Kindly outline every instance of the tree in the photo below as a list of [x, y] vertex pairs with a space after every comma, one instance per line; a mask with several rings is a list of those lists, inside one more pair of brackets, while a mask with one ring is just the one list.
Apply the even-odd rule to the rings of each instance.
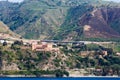
[[77, 62], [76, 64], [76, 68], [81, 68], [81, 66], [80, 62]]
[[98, 60], [99, 65], [103, 66], [104, 64], [104, 60], [100, 58]]
[[37, 71], [34, 71], [34, 73], [36, 76], [37, 77], [41, 77], [41, 72], [39, 70], [35, 70]]
[[3, 42], [3, 46], [7, 46], [7, 42], [5, 42], [7, 41]]
[[56, 77], [63, 77], [63, 73], [61, 72], [56, 72], [55, 76], [56, 74]]
[[69, 71], [68, 73], [67, 71], [58, 69], [58, 70], [55, 71], [56, 78], [57, 77], [63, 77], [65, 74], [68, 78], [69, 75]]
[[69, 72], [65, 71], [63, 72], [68, 78], [69, 76]]
[[23, 41], [18, 41], [18, 40], [14, 42], [14, 45], [23, 45]]
[[108, 74], [108, 73], [110, 69], [110, 67], [109, 66], [105, 66], [101, 69], [103, 70], [102, 75], [103, 76], [109, 75]]
[[56, 77], [63, 77], [63, 75], [64, 75], [62, 70], [56, 70], [55, 73]]
[[120, 65], [116, 64], [112, 65], [111, 67], [114, 73], [116, 72], [118, 76], [119, 74], [120, 76]]
[[93, 59], [89, 59], [89, 61], [91, 65], [91, 66], [95, 66], [95, 60]]

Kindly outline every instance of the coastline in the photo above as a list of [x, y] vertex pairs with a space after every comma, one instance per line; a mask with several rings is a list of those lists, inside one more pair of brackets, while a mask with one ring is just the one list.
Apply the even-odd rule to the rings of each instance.
[[[78, 76], [74, 75], [75, 76], [71, 75], [69, 77], [65, 77], [65, 76], [62, 78], [88, 78], [86, 77], [91, 78], [120, 78], [119, 76], [94, 76], [88, 75], [90, 76], [82, 76], [78, 75], [80, 76], [76, 75]], [[1, 75], [0, 77], [9, 77], [13, 78], [20, 77], [33, 78], [37, 78], [39, 76], [33, 75]], [[39, 78], [43, 77], [46, 78], [50, 77], [53, 78], [57, 78], [53, 75], [42, 75], [40, 76], [39, 77]]]

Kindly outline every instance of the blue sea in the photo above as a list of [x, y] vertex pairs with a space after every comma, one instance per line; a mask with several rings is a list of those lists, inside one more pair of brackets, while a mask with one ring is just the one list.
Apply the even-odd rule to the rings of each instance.
[[6, 77], [8, 78], [0, 78], [0, 80], [120, 80], [120, 77], [116, 78], [117, 77], [85, 77], [71, 78], [25, 78], [27, 77], [23, 78], [24, 77], [20, 78], [21, 77], [17, 78], [12, 78], [8, 77], [10, 78]]

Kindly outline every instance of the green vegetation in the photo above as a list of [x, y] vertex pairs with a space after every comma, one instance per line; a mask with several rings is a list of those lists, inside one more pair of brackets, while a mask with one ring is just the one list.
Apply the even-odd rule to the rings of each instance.
[[73, 36], [75, 37], [73, 38], [77, 38], [75, 35], [76, 35], [80, 37], [82, 36], [83, 32], [83, 27], [78, 25], [78, 20], [79, 22], [78, 17], [84, 16], [82, 15], [86, 13], [87, 13], [87, 12], [92, 10], [94, 8], [91, 6], [89, 6], [85, 4], [81, 4], [83, 5], [80, 5], [76, 7], [71, 8], [68, 10], [66, 18], [64, 22], [61, 26], [57, 35], [55, 35], [54, 39], [57, 40], [61, 40], [68, 36], [69, 38], [68, 34], [72, 34], [70, 33], [74, 32], [78, 33]]
[[53, 75], [54, 78], [54, 74], [56, 77], [63, 77], [64, 75], [68, 77], [69, 75], [69, 73], [67, 71], [63, 70], [56, 70], [50, 71], [48, 70], [44, 71], [46, 70], [42, 70], [28, 71], [25, 70], [21, 71], [0, 71], [1, 74], [6, 75], [21, 75], [19, 74], [27, 76], [28, 75], [35, 75], [37, 77], [41, 77], [43, 75], [49, 75], [47, 74], [52, 75]]
[[56, 77], [63, 77], [65, 74], [68, 78], [69, 74], [67, 71], [57, 70], [55, 72]]
[[[90, 14], [94, 9], [98, 8], [105, 7], [109, 8], [118, 6], [119, 8], [119, 5], [114, 3], [111, 4], [111, 3], [105, 1], [93, 0], [84, 0], [86, 1], [78, 0], [67, 0], [63, 1], [59, 0], [39, 0], [33, 1], [25, 0], [24, 2], [20, 3], [21, 4], [16, 3], [0, 2], [0, 6], [4, 6], [3, 5], [6, 7], [0, 7], [0, 20], [4, 22], [11, 30], [19, 34], [23, 37], [29, 39], [50, 39], [61, 40], [66, 39], [70, 37], [73, 39], [71, 40], [89, 40], [104, 41], [104, 40], [104, 39], [92, 39], [93, 38], [87, 39], [85, 38], [83, 29], [84, 23], [82, 22], [81, 24], [81, 21], [82, 17], [86, 15], [86, 17], [91, 16], [91, 14]], [[119, 19], [116, 19], [116, 20], [108, 22], [115, 31], [119, 32]], [[3, 27], [2, 29], [1, 27], [0, 32], [2, 31], [4, 32]], [[111, 13], [110, 13], [109, 15], [115, 15]], [[13, 34], [12, 32], [9, 33]], [[109, 39], [105, 39], [106, 41], [107, 40]], [[119, 41], [119, 39], [116, 40]], [[118, 27], [117, 29], [115, 28]], [[111, 20], [111, 17], [110, 18]]]
[[[57, 77], [63, 77], [64, 75], [69, 76], [69, 73], [64, 69], [72, 69], [76, 68], [81, 69], [93, 68], [102, 70], [101, 75], [105, 76], [110, 74], [107, 72], [111, 71], [113, 76], [114, 75], [120, 75], [120, 57], [115, 54], [120, 51], [120, 38], [86, 38], [84, 35], [84, 30], [83, 26], [87, 24], [91, 24], [93, 23], [88, 23], [92, 16], [91, 14], [94, 10], [99, 9], [107, 10], [105, 15], [102, 15], [105, 21], [106, 19], [106, 15], [108, 16], [108, 20], [107, 23], [111, 26], [110, 30], [113, 29], [113, 34], [115, 30], [115, 34], [120, 33], [119, 23], [120, 25], [119, 19], [112, 19], [115, 21], [112, 21], [111, 16], [115, 15], [118, 15], [114, 17], [120, 18], [118, 17], [120, 16], [115, 13], [117, 10], [114, 6], [120, 7], [116, 4], [104, 5], [107, 3], [101, 2], [101, 3], [97, 0], [65, 0], [65, 3], [61, 0], [35, 0], [37, 1], [31, 0], [25, 0], [24, 2], [19, 4], [17, 3], [7, 3], [5, 2], [1, 3], [0, 1], [0, 6], [4, 4], [4, 7], [0, 7], [0, 20], [2, 21], [10, 27], [8, 28], [8, 27], [1, 22], [0, 23], [0, 31], [1, 33], [5, 33], [13, 35], [15, 35], [11, 30], [10, 32], [9, 28], [12, 30], [19, 34], [28, 39], [48, 39], [61, 40], [90, 41], [102, 41], [100, 42], [107, 41], [114, 41], [118, 43], [104, 44], [99, 45], [97, 44], [70, 44], [68, 45], [64, 44], [59, 45], [60, 49], [61, 50], [57, 52], [51, 51], [33, 51], [32, 52], [30, 44], [29, 46], [24, 46], [23, 41], [15, 41], [11, 46], [5, 42], [2, 44], [0, 44], [0, 66], [1, 70], [0, 73], [6, 75], [16, 74], [31, 75], [35, 75], [39, 77], [40, 76], [46, 74], [53, 74]], [[2, 67], [6, 66], [8, 67], [12, 66], [13, 63], [17, 65], [18, 70], [10, 70], [6, 71], [2, 70]], [[113, 10], [113, 14], [109, 11]], [[104, 51], [108, 51], [106, 55]], [[96, 25], [93, 27], [97, 28]], [[98, 75], [94, 73], [93, 71], [93, 74]], [[100, 12], [103, 14], [105, 13]]]
[[[57, 69], [52, 70], [46, 69], [48, 70], [42, 70], [42, 68], [39, 68], [45, 65], [50, 64], [49, 62], [48, 64], [49, 59], [54, 56], [51, 55], [54, 54], [50, 52], [38, 51], [31, 51], [30, 45], [27, 49], [23, 49], [26, 47], [24, 46], [22, 41], [15, 41], [11, 46], [10, 48], [8, 45], [4, 46], [3, 47], [1, 43], [0, 46], [1, 44], [0, 49], [0, 58], [1, 56], [0, 60], [1, 66], [0, 68], [4, 67], [4, 65], [8, 66], [12, 66], [10, 65], [14, 63], [15, 64], [16, 64], [19, 69], [20, 70], [2, 70], [1, 68], [0, 72], [1, 74], [6, 75], [23, 75], [27, 76], [28, 75], [37, 75], [35, 76], [39, 77], [43, 75], [52, 75], [58, 77], [58, 76], [61, 77], [64, 75], [69, 76], [69, 73], [66, 71], [61, 69], [59, 70], [60, 72], [59, 74]], [[53, 66], [57, 67], [56, 68], [60, 66], [60, 63], [61, 61], [59, 57], [57, 59], [56, 57], [53, 61]], [[7, 63], [2, 63], [2, 61], [4, 61]], [[59, 75], [62, 75], [62, 76], [61, 76]]]
[[[33, 38], [36, 39], [41, 38], [41, 39], [46, 37], [47, 35], [47, 38], [52, 35], [52, 37], [54, 33], [55, 35], [56, 29], [57, 29], [59, 25], [61, 25], [64, 19], [65, 14], [66, 16], [67, 7], [64, 8], [61, 6], [56, 5], [61, 1], [54, 1], [42, 0], [40, 1], [24, 1], [23, 3], [19, 4], [7, 3], [9, 6], [6, 5], [6, 9], [4, 9], [2, 6], [0, 9], [0, 20], [2, 21], [9, 26], [11, 30], [16, 31], [14, 32], [18, 33], [24, 37], [29, 39]], [[5, 12], [4, 14], [4, 10], [7, 10]], [[59, 15], [60, 17], [57, 16]], [[0, 5], [2, 5], [1, 3]], [[7, 11], [9, 12], [6, 12]]]
[[101, 49], [100, 48], [99, 45], [95, 44], [88, 44], [87, 47], [88, 52], [89, 51], [93, 50], [97, 51]]
[[[114, 76], [114, 74], [119, 75], [119, 71], [120, 61], [119, 56], [117, 56], [115, 50], [111, 47], [106, 47], [105, 45], [91, 44], [86, 44], [88, 45], [82, 44], [75, 44], [75, 43], [71, 45], [69, 44], [70, 45], [61, 44], [61, 48], [59, 53], [54, 52], [36, 51], [32, 51], [30, 46], [24, 46], [22, 41], [15, 41], [10, 47], [9, 45], [3, 46], [4, 45], [0, 44], [0, 64], [2, 69], [3, 65], [10, 66], [12, 65], [10, 64], [16, 64], [19, 70], [7, 70], [5, 71], [1, 69], [0, 73], [4, 74], [5, 75], [15, 75], [19, 74], [24, 75], [35, 75], [39, 77], [39, 76], [47, 74], [53, 75], [57, 77], [63, 77], [64, 75], [69, 76], [69, 74], [66, 70], [66, 68], [69, 69], [75, 69], [73, 68], [82, 69], [93, 68], [98, 69], [98, 67], [103, 71], [100, 75], [108, 75], [107, 71], [112, 70]], [[107, 51], [107, 54], [104, 53], [104, 51]], [[98, 75], [96, 71], [94, 74], [97, 75]], [[3, 63], [4, 60], [7, 63]], [[108, 67], [108, 69], [106, 69], [104, 68]], [[111, 43], [112, 44], [108, 44], [111, 45], [113, 44]], [[112, 43], [114, 44], [116, 44], [116, 43]], [[118, 45], [117, 45], [116, 46], [120, 46]], [[54, 56], [56, 55], [57, 57]], [[52, 66], [53, 68], [50, 67]], [[41, 69], [46, 69], [44, 70]], [[115, 48], [117, 47], [113, 47]], [[48, 68], [45, 68], [46, 67]]]
[[120, 52], [120, 43], [118, 42], [116, 43], [115, 43], [103, 45], [103, 47], [108, 48], [112, 48], [114, 52]]
[[[36, 68], [36, 65], [40, 62], [45, 61], [43, 60], [48, 60], [51, 55], [50, 56], [50, 52], [44, 52], [46, 53], [42, 52], [35, 52], [31, 51], [31, 48], [30, 47], [26, 49], [21, 48], [26, 46], [22, 45], [21, 41], [15, 41], [14, 44], [11, 45], [11, 47], [5, 46], [6, 47], [2, 46], [0, 48], [1, 48], [0, 52], [2, 57], [2, 60], [4, 60], [8, 63], [11, 64], [12, 63], [16, 63], [18, 66], [20, 70], [34, 70], [39, 68]], [[34, 56], [35, 55], [37, 56]]]
[[7, 25], [5, 25], [0, 19], [0, 33], [5, 34], [7, 34], [13, 37], [18, 37], [18, 35], [13, 32], [9, 29]]
[[[120, 25], [119, 27], [120, 23], [120, 20], [119, 20], [115, 19], [117, 20], [111, 21], [111, 24], [110, 24], [112, 28], [116, 31], [120, 33]], [[112, 16], [112, 15], [111, 14], [111, 16]]]
[[[119, 68], [120, 64], [120, 61], [119, 56], [116, 56], [116, 50], [114, 50], [114, 48], [116, 49], [116, 47], [109, 46], [111, 45], [118, 46], [119, 44], [118, 42], [117, 44], [115, 43], [112, 44], [105, 44], [109, 47], [105, 47], [105, 45], [101, 46], [96, 44], [88, 44], [84, 46], [82, 46], [87, 48], [82, 49], [82, 47], [77, 47], [75, 48], [69, 49], [65, 48], [61, 49], [68, 57], [69, 55], [69, 59], [65, 61], [66, 65], [71, 68], [76, 68], [80, 69], [83, 68], [81, 69], [91, 68], [100, 69], [96, 67], [99, 66], [100, 68], [103, 72], [99, 73], [99, 75], [105, 76], [110, 74], [108, 73], [111, 69], [113, 72], [111, 75], [115, 74], [116, 75], [120, 75], [119, 71], [120, 67]], [[103, 51], [107, 51], [107, 55], [103, 54], [102, 50]], [[81, 51], [85, 51], [85, 53], [81, 53]], [[82, 54], [87, 54], [84, 56], [82, 56]], [[96, 73], [96, 72], [93, 74], [98, 75], [98, 74]], [[92, 51], [94, 52], [89, 52]], [[106, 68], [108, 69], [105, 69]]]
[[80, 40], [87, 41], [95, 41], [100, 42], [111, 41], [120, 42], [120, 38], [80, 38]]

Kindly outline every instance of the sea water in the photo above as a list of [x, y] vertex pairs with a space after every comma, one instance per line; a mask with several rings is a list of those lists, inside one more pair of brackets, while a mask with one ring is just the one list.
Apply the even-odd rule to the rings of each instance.
[[4, 77], [0, 78], [0, 80], [120, 80], [120, 77], [80, 77], [72, 78], [74, 77], [62, 78], [36, 78], [38, 77], [34, 78], [36, 77], [31, 78], [23, 77], [22, 78], [18, 77], [13, 77], [15, 78], [11, 77], [13, 78], [7, 77]]

